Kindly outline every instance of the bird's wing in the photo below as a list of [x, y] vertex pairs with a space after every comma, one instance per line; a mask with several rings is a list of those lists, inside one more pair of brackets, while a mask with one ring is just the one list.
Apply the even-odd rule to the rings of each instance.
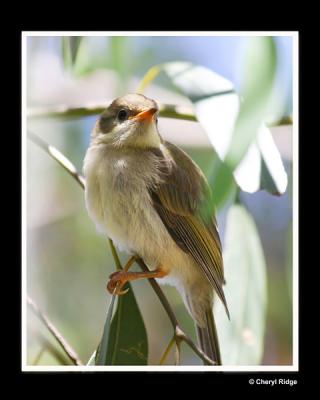
[[223, 303], [228, 314], [227, 305], [222, 286], [224, 282], [224, 276], [221, 244], [215, 218], [211, 193], [205, 177], [199, 168], [190, 158], [187, 154], [174, 145], [168, 142], [164, 142], [163, 151], [167, 153], [165, 159], [168, 160], [161, 176], [161, 181], [156, 187], [150, 188], [150, 193], [154, 207], [175, 243], [185, 252], [191, 255], [215, 290]]

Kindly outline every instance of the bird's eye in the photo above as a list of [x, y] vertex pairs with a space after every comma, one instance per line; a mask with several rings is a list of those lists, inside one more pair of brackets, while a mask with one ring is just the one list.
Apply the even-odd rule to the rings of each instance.
[[121, 120], [121, 122], [127, 119], [128, 115], [128, 113], [125, 109], [121, 109], [119, 112], [117, 117], [120, 122]]

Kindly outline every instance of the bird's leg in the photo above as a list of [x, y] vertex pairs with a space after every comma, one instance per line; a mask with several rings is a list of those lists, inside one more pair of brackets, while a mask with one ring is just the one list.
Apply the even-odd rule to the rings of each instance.
[[127, 283], [125, 282], [141, 279], [148, 278], [146, 279], [155, 278], [160, 278], [166, 276], [167, 272], [160, 267], [159, 266], [156, 270], [147, 272], [129, 272], [125, 270], [115, 272], [110, 275], [110, 279], [107, 285], [107, 289], [111, 294], [115, 294], [120, 295], [124, 294], [128, 291], [121, 291], [122, 287]]
[[123, 268], [123, 271], [128, 271], [136, 260], [138, 259], [138, 256], [134, 255], [127, 261], [127, 262]]

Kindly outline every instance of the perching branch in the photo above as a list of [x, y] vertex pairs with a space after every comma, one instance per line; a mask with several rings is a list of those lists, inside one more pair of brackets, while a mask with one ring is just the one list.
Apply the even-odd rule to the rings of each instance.
[[[169, 303], [162, 290], [158, 284], [155, 279], [151, 278], [149, 279], [148, 279], [153, 289], [157, 295], [167, 314], [174, 329], [175, 329], [175, 327], [179, 325], [178, 321]], [[149, 272], [149, 268], [147, 266], [141, 258], [140, 258], [136, 260], [142, 270], [146, 272]]]
[[[27, 112], [27, 117], [35, 119], [46, 118], [78, 118], [101, 114], [108, 106], [111, 102], [107, 102], [102, 104], [90, 104], [79, 107], [71, 107], [63, 105], [58, 106], [35, 108], [29, 109]], [[197, 121], [197, 118], [192, 108], [187, 106], [181, 106], [166, 104], [159, 104], [159, 117], [187, 120], [192, 121]], [[292, 116], [285, 116], [280, 119], [268, 122], [268, 126], [288, 125], [292, 125]]]
[[55, 338], [65, 353], [72, 362], [74, 364], [79, 366], [83, 365], [79, 358], [77, 354], [58, 330], [48, 318], [39, 308], [33, 300], [27, 295], [27, 301], [28, 305], [37, 316], [43, 323], [49, 331]]
[[[180, 342], [185, 341], [194, 352], [208, 365], [215, 365], [215, 362], [203, 353], [201, 349], [196, 346], [192, 340], [182, 329], [166, 297], [156, 281], [152, 278], [148, 279], [151, 285], [163, 306], [170, 320], [174, 330], [174, 334], [177, 350], [177, 355], [176, 359], [180, 358]], [[43, 149], [55, 160], [80, 184], [83, 189], [84, 187], [84, 179], [77, 171], [73, 164], [60, 152], [52, 146], [45, 142], [36, 135], [28, 132], [28, 136], [32, 141]], [[118, 265], [119, 259], [115, 248], [111, 239], [109, 239], [113, 256], [117, 266]], [[135, 260], [143, 271], [149, 271], [148, 267], [141, 258]]]
[[[191, 338], [184, 332], [180, 326], [178, 321], [169, 303], [162, 290], [154, 278], [150, 278], [149, 281], [152, 287], [157, 295], [165, 310], [170, 320], [174, 330], [174, 335], [178, 353], [179, 351], [179, 346], [181, 341], [185, 341], [189, 346], [206, 364], [211, 365], [217, 364], [212, 360], [204, 353], [202, 351], [199, 347], [195, 345]], [[148, 267], [140, 257], [136, 262], [139, 264], [140, 268], [144, 271], [149, 271]]]

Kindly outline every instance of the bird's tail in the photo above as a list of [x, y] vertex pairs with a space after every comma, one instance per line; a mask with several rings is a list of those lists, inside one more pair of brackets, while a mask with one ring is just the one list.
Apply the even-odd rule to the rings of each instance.
[[203, 327], [199, 327], [197, 324], [197, 332], [198, 336], [199, 344], [203, 352], [209, 357], [218, 365], [222, 365], [220, 349], [216, 327], [213, 313], [211, 308], [206, 310], [205, 315], [206, 325]]

